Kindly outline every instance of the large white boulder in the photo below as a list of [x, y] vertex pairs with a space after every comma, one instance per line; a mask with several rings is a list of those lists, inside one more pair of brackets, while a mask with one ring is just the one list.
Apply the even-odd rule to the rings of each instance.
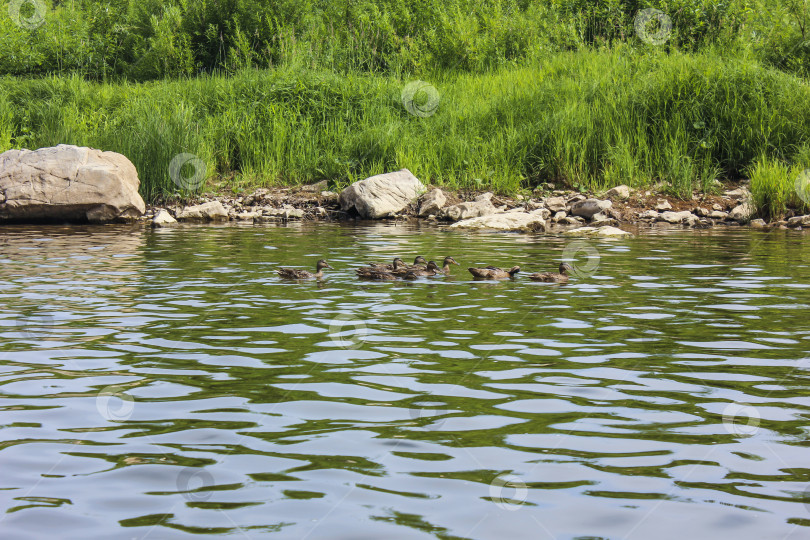
[[378, 219], [399, 212], [404, 209], [426, 190], [425, 186], [407, 168], [399, 171], [377, 175], [356, 182], [343, 190], [340, 194], [339, 200], [343, 211], [355, 209], [362, 218]]
[[8, 150], [0, 155], [0, 220], [23, 221], [47, 220], [104, 222], [119, 219], [130, 219], [140, 217], [145, 211], [144, 201], [138, 193], [139, 179], [134, 165], [122, 154], [66, 144], [34, 150]]

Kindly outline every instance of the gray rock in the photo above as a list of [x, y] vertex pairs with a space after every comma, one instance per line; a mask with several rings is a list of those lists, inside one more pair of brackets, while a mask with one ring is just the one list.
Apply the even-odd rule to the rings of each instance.
[[708, 217], [712, 219], [723, 220], [727, 219], [729, 214], [726, 212], [720, 211], [716, 211], [716, 210], [709, 213]]
[[381, 174], [356, 182], [342, 191], [339, 198], [342, 210], [347, 211], [354, 209], [360, 216], [365, 218], [376, 219], [394, 214], [403, 210], [421, 194], [425, 191], [425, 187], [407, 168], [394, 172]]
[[736, 207], [730, 211], [728, 218], [735, 221], [740, 222], [746, 222], [750, 220], [754, 213], [754, 208], [752, 204], [748, 202], [744, 202]]
[[[695, 214], [701, 217], [707, 217], [710, 215], [710, 211], [708, 209], [701, 207], [697, 207], [694, 211]], [[718, 206], [720, 205], [715, 205]]]
[[104, 222], [120, 219], [131, 220], [139, 217], [145, 212], [145, 205], [138, 192], [140, 182], [134, 166], [124, 155], [71, 145], [59, 145], [35, 150], [8, 150], [0, 155], [0, 220], [26, 220], [54, 219], [62, 221], [77, 221]]
[[567, 236], [588, 236], [611, 237], [628, 237], [633, 236], [632, 234], [612, 226], [602, 226], [600, 227], [582, 227], [564, 232], [563, 234]]
[[750, 222], [750, 226], [753, 228], [757, 228], [759, 229], [764, 228], [767, 226], [766, 222], [762, 219], [755, 219]]
[[477, 197], [471, 202], [467, 202], [445, 208], [444, 211], [444, 216], [453, 221], [457, 221], [490, 215], [495, 213], [497, 208], [491, 203], [492, 193], [486, 193]]
[[219, 201], [213, 201], [199, 205], [187, 207], [177, 214], [177, 221], [228, 221], [228, 213]]
[[449, 226], [452, 228], [465, 228], [506, 230], [517, 231], [525, 230], [540, 231], [545, 231], [546, 227], [546, 223], [542, 216], [541, 210], [529, 213], [521, 212], [507, 212], [487, 215], [459, 221]]
[[550, 197], [545, 200], [545, 206], [552, 212], [557, 212], [564, 211], [567, 206], [565, 199], [562, 197]]
[[787, 226], [792, 228], [802, 226], [802, 227], [806, 226], [810, 226], [810, 215], [804, 215], [802, 216], [798, 216], [792, 217], [787, 220]]
[[738, 200], [748, 200], [750, 197], [750, 193], [748, 189], [744, 187], [724, 192], [724, 196], [731, 199]]
[[714, 203], [712, 206], [712, 210], [717, 211], [723, 211], [723, 206], [717, 203]]
[[605, 195], [607, 198], [623, 200], [629, 198], [631, 191], [629, 187], [625, 185], [622, 185], [609, 189]]
[[674, 224], [686, 224], [692, 226], [698, 222], [698, 217], [688, 211], [672, 212], [674, 211], [666, 211], [659, 214], [659, 219]]
[[178, 221], [165, 209], [159, 209], [152, 220], [152, 225], [157, 227], [161, 227], [176, 223]]
[[663, 212], [664, 211], [668, 211], [672, 209], [671, 205], [668, 201], [664, 200], [662, 201], [661, 201], [656, 205], [655, 210]]
[[251, 212], [245, 212], [237, 213], [234, 217], [235, 220], [244, 221], [251, 221], [260, 216], [261, 215], [259, 212], [255, 212], [249, 211]]
[[423, 195], [419, 200], [419, 216], [424, 216], [432, 214], [436, 214], [445, 206], [447, 199], [445, 195], [441, 189], [436, 188]]
[[567, 213], [564, 211], [559, 211], [554, 214], [552, 221], [557, 222], [561, 221], [567, 217]]
[[611, 201], [594, 199], [587, 199], [574, 202], [571, 206], [571, 213], [575, 216], [580, 216], [589, 219], [593, 217], [594, 215], [610, 208], [612, 205]]
[[638, 216], [639, 219], [657, 219], [659, 215], [659, 212], [655, 210], [647, 210], [647, 211], [640, 213]]

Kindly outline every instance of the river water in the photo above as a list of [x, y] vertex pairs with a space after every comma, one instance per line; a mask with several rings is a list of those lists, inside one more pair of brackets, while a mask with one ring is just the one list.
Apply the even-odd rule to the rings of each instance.
[[[449, 232], [433, 226], [301, 225], [182, 227], [152, 230], [126, 227], [7, 227], [0, 236], [0, 538], [177, 538], [203, 534], [248, 538], [550, 538], [677, 538], [810, 539], [810, 244], [803, 233], [741, 229], [652, 231], [628, 240], [575, 240], [553, 236]], [[456, 257], [451, 277], [405, 282], [360, 282], [352, 269], [368, 261], [388, 261], [395, 256]], [[521, 265], [524, 271], [553, 271], [562, 257], [574, 262], [578, 274], [565, 286], [529, 282], [524, 273], [512, 282], [471, 282], [467, 266]], [[280, 265], [312, 267], [323, 256], [334, 267], [322, 281], [282, 281], [274, 272]]]

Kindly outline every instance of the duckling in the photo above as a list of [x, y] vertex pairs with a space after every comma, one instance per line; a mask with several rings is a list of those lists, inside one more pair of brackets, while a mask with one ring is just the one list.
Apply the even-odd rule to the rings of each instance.
[[365, 268], [357, 268], [356, 271], [358, 278], [363, 279], [375, 280], [379, 281], [392, 280], [396, 280], [398, 276], [394, 274], [394, 273], [382, 270], [378, 270]]
[[468, 271], [477, 279], [495, 279], [514, 278], [515, 276], [520, 270], [520, 266], [515, 266], [508, 270], [504, 270], [500, 268], [492, 266], [490, 266], [483, 268], [468, 268]]
[[414, 279], [421, 277], [433, 276], [442, 271], [434, 261], [429, 261], [425, 269], [412, 269], [405, 273], [402, 277], [409, 280]]
[[425, 258], [421, 256], [417, 256], [414, 260], [414, 264], [409, 266], [410, 269], [425, 269], [428, 262]]
[[568, 282], [569, 276], [569, 272], [573, 273], [573, 268], [569, 265], [567, 263], [561, 262], [559, 268], [559, 273], [547, 272], [530, 274], [529, 278], [535, 281], [558, 283], [564, 283]]
[[327, 261], [320, 259], [316, 265], [316, 272], [314, 273], [305, 270], [292, 268], [278, 268], [277, 273], [280, 277], [288, 279], [323, 279], [323, 268], [332, 268]]
[[443, 267], [440, 271], [446, 275], [449, 275], [450, 271], [450, 264], [459, 265], [459, 263], [455, 261], [453, 257], [449, 256], [446, 256], [443, 262]]

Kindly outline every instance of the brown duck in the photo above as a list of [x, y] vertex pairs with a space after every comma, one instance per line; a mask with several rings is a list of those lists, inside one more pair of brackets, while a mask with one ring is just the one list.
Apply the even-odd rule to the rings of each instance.
[[433, 261], [428, 261], [426, 269], [421, 269], [419, 268], [410, 270], [403, 275], [403, 279], [416, 279], [420, 277], [426, 277], [435, 275], [442, 272], [438, 265]]
[[443, 267], [440, 271], [446, 275], [450, 275], [450, 264], [459, 265], [459, 263], [455, 261], [453, 257], [449, 256], [446, 256], [443, 262]]
[[374, 271], [392, 271], [401, 268], [407, 268], [407, 266], [401, 258], [397, 257], [393, 259], [392, 264], [370, 263], [369, 266], [363, 267], [356, 269], [359, 271], [373, 270]]
[[529, 278], [536, 281], [555, 283], [566, 283], [569, 279], [569, 272], [573, 273], [573, 268], [566, 263], [562, 262], [559, 267], [559, 273], [547, 272], [530, 274]]
[[320, 280], [323, 276], [323, 268], [332, 268], [327, 261], [320, 259], [316, 265], [316, 272], [314, 273], [302, 269], [288, 268], [281, 268], [277, 269], [277, 273], [280, 277], [290, 279], [310, 279], [315, 278]]
[[515, 276], [520, 270], [520, 266], [515, 266], [508, 270], [504, 270], [500, 268], [492, 266], [490, 266], [483, 268], [468, 268], [469, 272], [477, 279], [495, 279], [514, 278]]

